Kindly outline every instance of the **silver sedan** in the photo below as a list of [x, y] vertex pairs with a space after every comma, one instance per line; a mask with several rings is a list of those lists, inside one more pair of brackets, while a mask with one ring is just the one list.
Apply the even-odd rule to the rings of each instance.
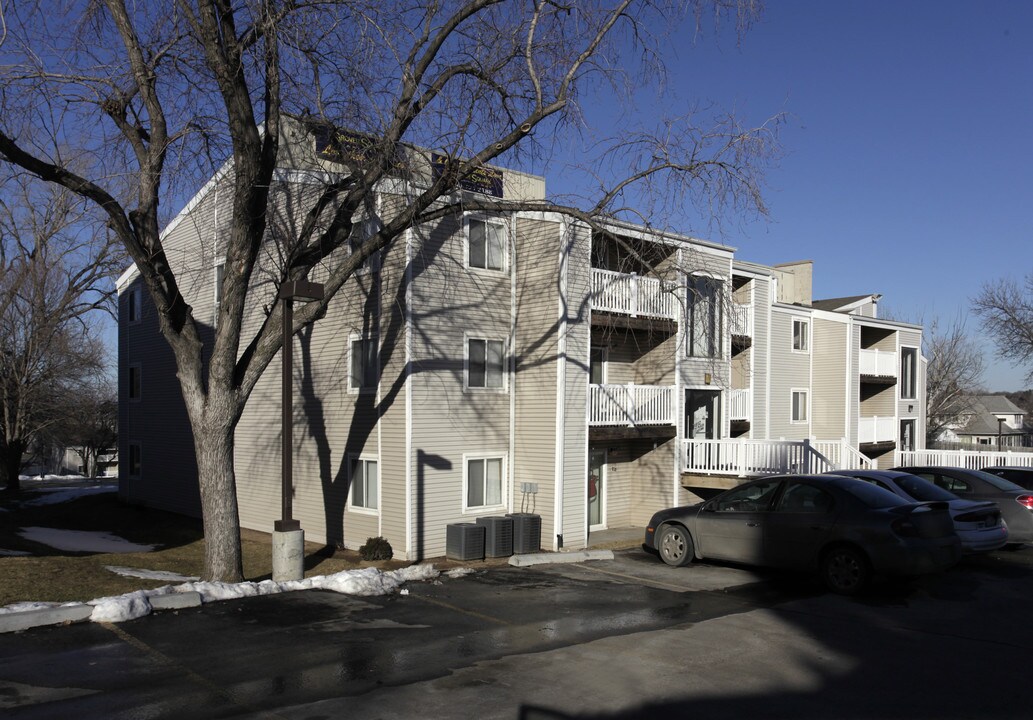
[[663, 510], [653, 515], [645, 531], [645, 547], [656, 550], [666, 564], [684, 567], [696, 559], [712, 559], [775, 567], [817, 570], [832, 592], [855, 594], [867, 584], [873, 574], [916, 575], [941, 571], [955, 564], [963, 553], [946, 503], [912, 503], [879, 487], [841, 476], [774, 476], [748, 482], [700, 504]]

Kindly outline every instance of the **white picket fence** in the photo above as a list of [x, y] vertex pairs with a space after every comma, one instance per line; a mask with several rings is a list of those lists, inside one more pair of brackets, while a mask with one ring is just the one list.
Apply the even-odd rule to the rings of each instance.
[[632, 384], [618, 385], [617, 384], [589, 385], [589, 424], [595, 426], [621, 426], [662, 425], [675, 423], [675, 386], [638, 385]]
[[1024, 467], [1033, 467], [1033, 453], [1027, 452], [999, 451], [938, 450], [932, 449], [925, 450], [903, 451], [898, 452], [899, 465], [906, 466], [949, 466], [973, 469], [1002, 465]]
[[663, 282], [656, 278], [592, 268], [592, 305], [593, 309], [630, 315], [678, 319], [678, 306], [673, 284]]

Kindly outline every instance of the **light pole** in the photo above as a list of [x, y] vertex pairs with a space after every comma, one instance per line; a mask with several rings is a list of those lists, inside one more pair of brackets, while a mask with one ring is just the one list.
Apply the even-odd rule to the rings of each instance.
[[278, 295], [283, 305], [282, 373], [282, 407], [281, 498], [282, 502], [281, 519], [274, 522], [272, 559], [273, 563], [272, 579], [278, 582], [303, 579], [304, 571], [304, 534], [299, 521], [292, 518], [293, 480], [292, 471], [293, 417], [293, 303], [294, 299], [319, 300], [324, 296], [323, 284], [301, 281], [288, 281], [281, 284]]

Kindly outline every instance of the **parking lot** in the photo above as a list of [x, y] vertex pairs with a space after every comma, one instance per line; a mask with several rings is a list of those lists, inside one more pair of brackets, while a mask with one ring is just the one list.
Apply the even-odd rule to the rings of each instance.
[[0, 637], [0, 710], [14, 718], [271, 717], [298, 718], [349, 717], [635, 718], [640, 717], [1027, 717], [1024, 674], [1033, 643], [1027, 615], [1033, 584], [1033, 548], [967, 560], [947, 574], [905, 584], [884, 582], [857, 599], [828, 595], [813, 577], [705, 563], [675, 570], [637, 549], [618, 551], [613, 561], [483, 569], [465, 577], [407, 585], [408, 593], [368, 599], [311, 591], [231, 601], [110, 626], [91, 624], [39, 629]]

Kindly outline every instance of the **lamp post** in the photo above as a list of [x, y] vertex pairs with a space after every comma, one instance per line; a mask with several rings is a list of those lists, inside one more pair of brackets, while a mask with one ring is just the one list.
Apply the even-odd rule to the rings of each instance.
[[324, 296], [323, 284], [301, 281], [288, 281], [281, 284], [278, 295], [283, 307], [282, 376], [282, 407], [281, 498], [282, 502], [281, 519], [274, 522], [272, 559], [273, 563], [272, 579], [278, 582], [303, 579], [304, 570], [304, 532], [300, 526], [300, 522], [292, 517], [293, 482], [292, 471], [293, 421], [293, 303], [294, 299], [319, 300]]

